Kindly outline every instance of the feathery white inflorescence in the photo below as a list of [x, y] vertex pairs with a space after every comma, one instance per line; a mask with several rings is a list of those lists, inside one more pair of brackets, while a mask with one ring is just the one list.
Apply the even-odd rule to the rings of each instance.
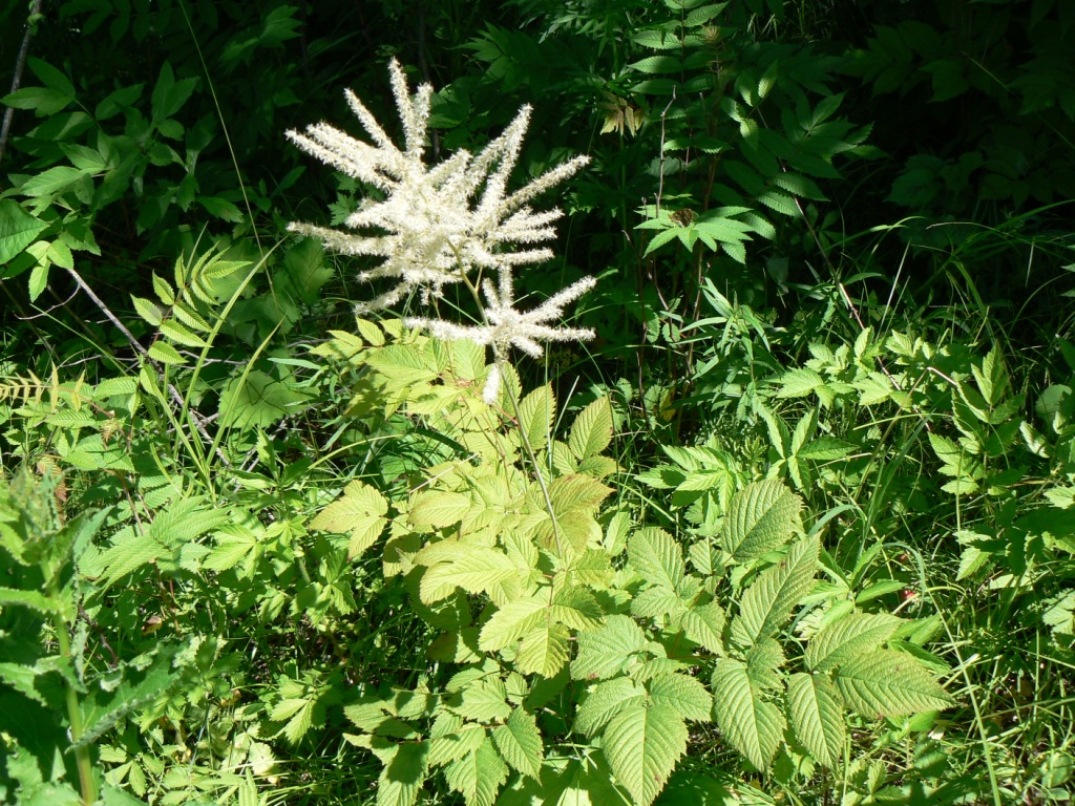
[[368, 199], [345, 221], [346, 231], [302, 223], [290, 223], [289, 230], [318, 238], [331, 250], [342, 254], [384, 257], [382, 264], [359, 273], [359, 280], [391, 279], [397, 283], [384, 294], [356, 306], [359, 313], [391, 306], [416, 290], [424, 303], [443, 294], [443, 287], [472, 275], [497, 273], [499, 292], [482, 283], [489, 306], [484, 326], [468, 328], [432, 319], [413, 319], [411, 324], [447, 338], [467, 338], [497, 347], [516, 346], [531, 354], [540, 354], [539, 341], [591, 338], [591, 330], [559, 329], [543, 324], [561, 315], [562, 306], [593, 286], [593, 280], [578, 282], [526, 315], [513, 310], [512, 273], [514, 267], [543, 262], [553, 257], [550, 249], [536, 245], [554, 238], [552, 223], [562, 216], [561, 210], [534, 211], [529, 204], [534, 197], [577, 172], [589, 159], [582, 155], [555, 167], [515, 192], [508, 192], [508, 178], [517, 161], [532, 109], [525, 105], [505, 131], [475, 156], [463, 150], [438, 165], [427, 167], [423, 161], [432, 94], [431, 85], [423, 84], [411, 97], [401, 67], [394, 59], [389, 66], [392, 90], [403, 126], [404, 150], [399, 149], [360, 100], [350, 90], [346, 94], [349, 105], [369, 135], [373, 145], [360, 141], [325, 123], [308, 126], [304, 133], [289, 131], [286, 136], [305, 151], [354, 178], [381, 190], [384, 201]]

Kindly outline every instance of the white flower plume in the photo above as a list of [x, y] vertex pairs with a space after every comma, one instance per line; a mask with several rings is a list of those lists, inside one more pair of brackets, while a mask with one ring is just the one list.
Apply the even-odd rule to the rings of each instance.
[[[562, 215], [561, 210], [536, 211], [528, 205], [534, 197], [577, 172], [589, 159], [581, 156], [555, 167], [515, 192], [508, 192], [508, 178], [517, 161], [531, 110], [525, 105], [505, 131], [475, 156], [463, 150], [438, 165], [427, 167], [423, 161], [433, 87], [424, 83], [411, 97], [401, 67], [394, 59], [389, 66], [392, 90], [403, 126], [404, 148], [400, 150], [360, 100], [350, 90], [346, 94], [350, 106], [372, 140], [372, 144], [358, 140], [325, 123], [308, 126], [304, 133], [289, 131], [286, 135], [305, 151], [354, 178], [375, 187], [384, 194], [384, 201], [368, 199], [345, 222], [347, 231], [294, 222], [288, 229], [321, 239], [328, 248], [342, 254], [384, 257], [383, 263], [358, 275], [364, 281], [384, 278], [398, 281], [387, 293], [357, 306], [360, 312], [392, 306], [413, 290], [421, 290], [423, 302], [441, 294], [444, 286], [486, 269], [498, 271], [509, 287], [512, 267], [542, 262], [552, 257], [551, 250], [536, 245], [554, 238], [552, 223]], [[503, 292], [490, 298], [500, 300], [499, 321], [506, 322], [515, 314]], [[506, 340], [523, 348], [542, 336], [532, 336]], [[486, 321], [494, 322], [490, 310]]]

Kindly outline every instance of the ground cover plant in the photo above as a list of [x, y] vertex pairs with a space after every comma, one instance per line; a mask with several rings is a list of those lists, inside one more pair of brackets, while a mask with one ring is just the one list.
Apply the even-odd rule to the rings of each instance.
[[[1075, 21], [1063, 2], [822, 3], [668, 1], [300, 4], [68, 0], [0, 10], [0, 61], [11, 55], [0, 148], [0, 801], [31, 804], [538, 803], [892, 804], [1067, 803], [1075, 778], [1072, 701], [1075, 624], [1075, 370], [1068, 193], [1075, 124], [1064, 35]], [[941, 125], [958, 100], [959, 127]]]

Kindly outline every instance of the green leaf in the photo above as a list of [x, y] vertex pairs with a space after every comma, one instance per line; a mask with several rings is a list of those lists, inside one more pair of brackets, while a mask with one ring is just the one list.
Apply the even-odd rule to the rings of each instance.
[[387, 503], [381, 494], [374, 488], [360, 481], [356, 480], [349, 483], [345, 489], [342, 497], [325, 508], [310, 524], [310, 528], [342, 533], [350, 532], [351, 536], [348, 551], [348, 558], [352, 559], [370, 548], [380, 536], [386, 523]]
[[569, 655], [568, 632], [561, 624], [541, 624], [525, 635], [519, 645], [515, 657], [515, 670], [522, 674], [538, 674], [547, 679], [554, 677], [567, 663]]
[[578, 653], [571, 665], [571, 674], [573, 679], [606, 679], [624, 673], [636, 659], [635, 655], [645, 648], [648, 642], [641, 628], [630, 617], [623, 615], [613, 615], [608, 618], [603, 626], [595, 630], [580, 632], [577, 638]]
[[385, 764], [379, 776], [377, 788], [377, 806], [411, 806], [416, 803], [428, 770], [429, 743], [424, 741], [399, 743], [391, 757]]
[[599, 398], [588, 405], [574, 420], [568, 442], [569, 448], [576, 458], [583, 460], [598, 455], [609, 446], [613, 433], [613, 420], [611, 406], [608, 398]]
[[501, 787], [508, 775], [508, 768], [501, 759], [490, 739], [486, 738], [477, 750], [450, 764], [445, 769], [445, 777], [450, 787], [463, 795], [468, 806], [492, 806]]
[[427, 491], [418, 494], [413, 501], [409, 516], [410, 524], [419, 529], [433, 529], [444, 528], [458, 523], [471, 510], [472, 502], [468, 496], [458, 493], [435, 491]]
[[832, 683], [826, 676], [798, 673], [791, 676], [788, 682], [787, 705], [789, 720], [796, 737], [803, 746], [818, 762], [827, 767], [834, 769], [843, 757], [845, 736], [844, 711], [838, 695]]
[[835, 682], [848, 707], [864, 716], [879, 717], [893, 717], [949, 707], [953, 701], [934, 679], [933, 675], [912, 656], [902, 652], [880, 649], [853, 657], [836, 669]]
[[873, 614], [851, 613], [823, 628], [808, 644], [804, 658], [807, 668], [820, 672], [828, 672], [851, 659], [880, 648], [885, 641], [889, 640], [903, 622], [897, 617], [887, 614]]
[[644, 528], [635, 533], [628, 542], [628, 561], [632, 568], [636, 571], [650, 584], [674, 591], [684, 577], [684, 565], [681, 547], [666, 531], [656, 528]]
[[818, 387], [825, 386], [825, 380], [819, 373], [812, 369], [806, 368], [799, 368], [788, 371], [776, 381], [781, 386], [776, 396], [781, 399], [806, 397], [815, 391]]
[[493, 740], [502, 757], [514, 769], [536, 780], [539, 776], [544, 757], [542, 738], [534, 716], [521, 708], [516, 708], [505, 724], [494, 729], [492, 733]]
[[732, 745], [744, 755], [758, 770], [767, 770], [782, 740], [785, 727], [785, 720], [780, 710], [775, 704], [764, 699], [762, 693], [753, 686], [746, 664], [736, 660], [719, 660], [713, 674], [712, 681], [715, 714], [718, 724]]
[[704, 722], [710, 722], [713, 705], [713, 698], [698, 679], [682, 674], [660, 674], [647, 682], [651, 701], [655, 704], [661, 704], [670, 706], [685, 719]]
[[722, 656], [725, 651], [723, 640], [723, 633], [726, 621], [725, 613], [717, 602], [711, 602], [704, 605], [690, 609], [682, 616], [682, 627], [686, 637], [718, 656]]
[[497, 651], [512, 644], [542, 622], [548, 620], [550, 604], [546, 594], [545, 599], [539, 596], [521, 599], [507, 603], [493, 614], [482, 628], [479, 640], [479, 647], [484, 651]]
[[601, 731], [616, 714], [626, 707], [638, 704], [645, 704], [647, 691], [629, 677], [618, 677], [595, 684], [589, 688], [576, 712], [573, 730], [587, 737], [591, 738]]
[[603, 734], [604, 753], [617, 779], [628, 791], [636, 803], [646, 806], [652, 803], [663, 788], [676, 763], [686, 751], [688, 732], [682, 717], [669, 705], [654, 703], [648, 706], [643, 703], [634, 703], [624, 708], [610, 721]]
[[21, 206], [11, 199], [0, 199], [0, 267], [9, 262], [37, 239], [38, 235], [47, 228], [47, 224], [27, 213]]
[[520, 431], [525, 441], [534, 452], [544, 450], [549, 441], [554, 417], [556, 412], [556, 402], [550, 385], [545, 385], [527, 395], [519, 404]]
[[745, 648], [754, 645], [760, 638], [775, 635], [787, 619], [794, 607], [812, 588], [820, 549], [817, 536], [793, 543], [784, 558], [776, 565], [763, 572], [748, 589], [741, 599], [739, 617], [734, 620], [732, 626], [732, 639]]
[[420, 596], [423, 603], [430, 604], [448, 597], [459, 587], [470, 593], [487, 592], [493, 587], [520, 574], [520, 569], [506, 554], [493, 548], [464, 544], [456, 544], [450, 557], [431, 566], [422, 577], [420, 585]]
[[6, 606], [16, 605], [32, 609], [44, 614], [60, 613], [62, 609], [58, 602], [36, 591], [22, 590], [3, 587], [0, 590], [0, 612]]
[[186, 363], [187, 359], [182, 356], [176, 349], [166, 342], [158, 340], [151, 345], [148, 351], [148, 355], [151, 359], [167, 365], [181, 365]]
[[160, 333], [172, 342], [185, 346], [195, 348], [201, 348], [207, 346], [206, 342], [199, 336], [192, 332], [187, 328], [176, 321], [172, 320], [167, 320], [162, 322], [159, 326]]
[[742, 563], [762, 556], [781, 547], [795, 534], [802, 531], [800, 512], [802, 501], [776, 479], [752, 483], [735, 495], [730, 503], [723, 534], [724, 547], [737, 563]]
[[157, 305], [148, 299], [137, 297], [132, 295], [131, 298], [137, 315], [152, 326], [158, 327], [163, 320], [163, 313]]

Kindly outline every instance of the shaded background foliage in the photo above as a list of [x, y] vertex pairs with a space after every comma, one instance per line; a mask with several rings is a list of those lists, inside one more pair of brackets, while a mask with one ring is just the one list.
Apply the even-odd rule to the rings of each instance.
[[[912, 532], [915, 512], [938, 511], [946, 483], [987, 489], [960, 522], [979, 530], [947, 558], [953, 566], [987, 553], [1005, 572], [1022, 573], [1037, 559], [1057, 569], [1036, 608], [1061, 626], [1072, 612], [1062, 564], [1023, 518], [1018, 470], [1052, 482], [1070, 475], [1072, 245], [1070, 200], [1075, 196], [1074, 6], [1064, 0], [664, 3], [641, 0], [218, 2], [167, 0], [59, 0], [43, 3], [19, 91], [5, 98], [14, 125], [0, 164], [0, 227], [26, 227], [31, 239], [0, 262], [0, 376], [40, 379], [67, 406], [78, 394], [47, 383], [53, 366], [97, 384], [136, 367], [139, 351], [201, 348], [163, 333], [161, 322], [178, 323], [211, 342], [204, 367], [176, 362], [171, 379], [190, 406], [177, 416], [161, 401], [126, 410], [117, 389], [97, 391], [90, 413], [65, 421], [28, 386], [4, 386], [2, 465], [85, 470], [62, 490], [71, 511], [137, 494], [150, 512], [163, 511], [185, 485], [225, 501], [248, 520], [207, 558], [168, 554], [87, 596], [80, 630], [108, 684], [93, 694], [120, 730], [106, 753], [127, 787], [187, 791], [162, 765], [184, 761], [186, 724], [204, 724], [210, 755], [236, 742], [254, 766], [267, 750], [255, 720], [271, 723], [276, 743], [320, 760], [325, 781], [291, 780], [293, 798], [313, 801], [376, 776], [360, 766], [331, 774], [344, 724], [339, 691], [359, 680], [410, 685], [420, 672], [404, 648], [426, 638], [402, 591], [304, 524], [327, 500], [320, 488], [359, 475], [385, 490], [404, 490], [421, 467], [451, 455], [450, 446], [397, 417], [347, 418], [354, 376], [331, 377], [306, 360], [329, 328], [352, 329], [350, 300], [369, 294], [311, 245], [279, 241], [288, 220], [342, 222], [366, 190], [314, 168], [281, 135], [323, 118], [353, 130], [340, 88], [353, 87], [381, 121], [395, 121], [383, 65], [396, 55], [413, 80], [435, 85], [433, 154], [478, 148], [528, 102], [535, 110], [519, 171], [531, 177], [576, 152], [594, 161], [560, 201], [568, 213], [556, 262], [521, 279], [528, 292], [548, 294], [583, 273], [603, 279], [578, 316], [601, 336], [594, 345], [553, 350], [547, 366], [524, 369], [529, 381], [549, 379], [576, 410], [604, 389], [623, 404], [620, 426], [638, 436], [631, 459], [659, 469], [640, 476], [641, 488], [676, 488], [668, 507], [635, 495], [680, 529], [703, 529], [712, 493], [691, 488], [733, 474], [718, 434], [734, 433], [740, 467], [777, 468], [821, 512], [831, 497], [870, 502], [831, 551], [863, 590], [880, 574], [878, 601], [914, 611], [914, 570], [871, 536]], [[1013, 658], [990, 682], [1020, 709], [1028, 679], [1041, 682], [1024, 650], [1048, 631], [1005, 634], [1020, 594], [994, 609], [967, 593], [968, 634], [980, 651]], [[993, 342], [1006, 343], [1030, 370], [990, 399], [985, 421], [964, 411], [969, 392], [941, 383], [926, 364], [961, 381]], [[42, 760], [63, 741], [61, 674], [40, 673], [41, 701], [4, 693], [28, 713], [19, 740]], [[878, 447], [895, 429], [855, 409], [892, 369], [921, 419], [894, 448]], [[1019, 410], [1041, 439], [1041, 451], [1018, 461], [992, 450], [976, 478], [952, 458], [955, 440], [1014, 439]], [[5, 659], [29, 667], [50, 654], [35, 642], [43, 619], [4, 609]], [[0, 89], [10, 86], [29, 3], [0, 7]], [[1060, 780], [1041, 747], [1057, 738], [1039, 723], [1020, 748], [1030, 781]], [[237, 300], [211, 339], [197, 322], [233, 294]], [[917, 782], [933, 775], [936, 747], [915, 746]], [[19, 566], [3, 585], [35, 589], [43, 570]], [[223, 642], [233, 613], [256, 614], [233, 646]], [[218, 454], [198, 444], [195, 423], [212, 430]], [[880, 338], [892, 327], [908, 330], [908, 346]], [[0, 766], [0, 784], [10, 787], [24, 769]], [[195, 267], [210, 250], [235, 265]], [[192, 447], [162, 449], [177, 433], [190, 433]], [[695, 442], [697, 453], [669, 453], [660, 446]], [[868, 791], [875, 772], [858, 771], [855, 786]], [[264, 262], [244, 286], [242, 262]], [[997, 711], [997, 731], [1011, 729], [1011, 715]], [[846, 460], [837, 479], [822, 463]], [[103, 312], [126, 323], [136, 346]], [[958, 779], [949, 791], [983, 792]], [[75, 557], [54, 559], [62, 578]], [[819, 343], [844, 340], [843, 354]], [[232, 691], [259, 690], [255, 703]]]

